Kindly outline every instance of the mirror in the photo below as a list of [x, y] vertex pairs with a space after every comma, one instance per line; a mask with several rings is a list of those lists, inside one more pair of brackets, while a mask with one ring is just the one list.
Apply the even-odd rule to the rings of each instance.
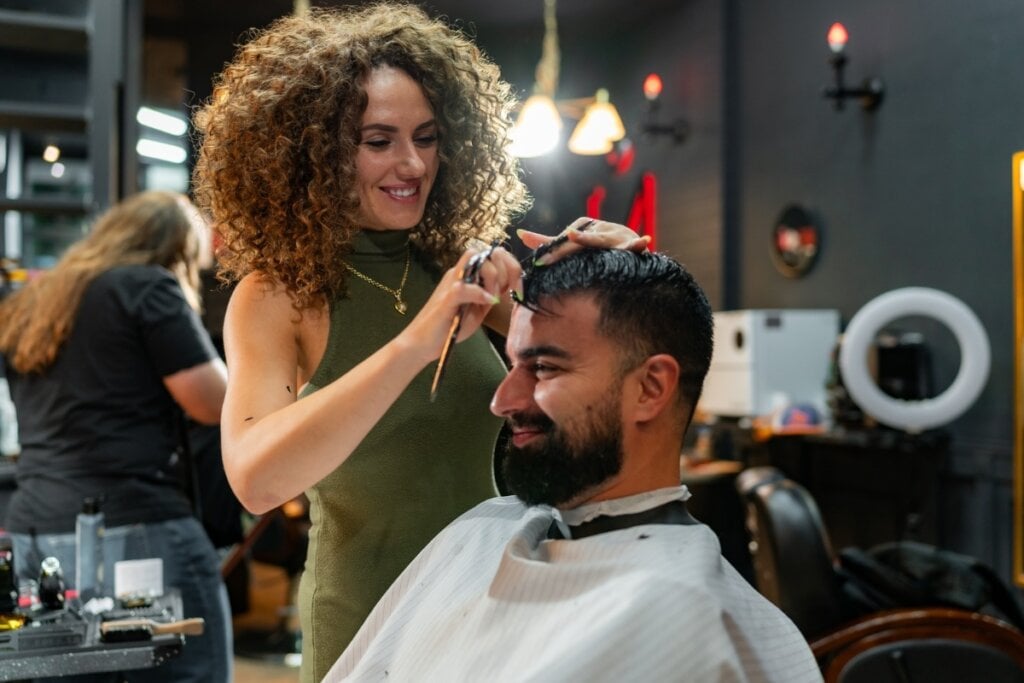
[[777, 220], [772, 232], [771, 252], [775, 266], [783, 275], [793, 278], [801, 277], [808, 272], [816, 260], [820, 247], [820, 232], [809, 212], [800, 205], [790, 204], [784, 208]]
[[1014, 270], [1013, 274], [1014, 302], [1014, 425], [1013, 532], [1013, 570], [1014, 580], [1017, 585], [1024, 587], [1024, 385], [1022, 381], [1024, 346], [1024, 174], [1021, 169], [1024, 164], [1024, 151], [1013, 155], [1012, 184], [1013, 235], [1012, 239]]

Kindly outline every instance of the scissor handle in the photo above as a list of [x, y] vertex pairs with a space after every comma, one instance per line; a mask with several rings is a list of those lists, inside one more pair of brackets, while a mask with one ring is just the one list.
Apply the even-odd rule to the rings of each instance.
[[[460, 306], [456, 313], [453, 317], [448, 335], [440, 353], [431, 388], [430, 397], [431, 403], [435, 399], [441, 380], [457, 339], [461, 326], [464, 308]], [[460, 278], [463, 282], [478, 284], [479, 272], [484, 262], [489, 259], [499, 242], [495, 241], [487, 248], [471, 257], [461, 273]]]

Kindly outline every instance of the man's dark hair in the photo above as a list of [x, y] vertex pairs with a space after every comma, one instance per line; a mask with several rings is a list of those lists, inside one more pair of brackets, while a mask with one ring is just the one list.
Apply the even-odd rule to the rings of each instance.
[[653, 354], [670, 354], [680, 365], [679, 394], [688, 410], [687, 422], [699, 397], [712, 356], [713, 320], [711, 308], [703, 291], [688, 271], [675, 260], [661, 253], [618, 250], [583, 249], [560, 259], [551, 265], [528, 268], [524, 276], [522, 304], [534, 310], [544, 310], [544, 299], [584, 293], [594, 294], [600, 310], [599, 331], [624, 349], [622, 371], [633, 369]]

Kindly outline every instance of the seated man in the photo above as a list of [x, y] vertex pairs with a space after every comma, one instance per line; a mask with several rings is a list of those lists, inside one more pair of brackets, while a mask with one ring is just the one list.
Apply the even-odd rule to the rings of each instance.
[[583, 250], [526, 274], [522, 301], [514, 312], [507, 344], [512, 369], [494, 395], [491, 411], [507, 419], [512, 437], [501, 467], [512, 496], [485, 501], [449, 525], [420, 554], [388, 590], [325, 680], [537, 681], [648, 680], [801, 682], [821, 679], [808, 645], [789, 619], [760, 595], [722, 558], [716, 534], [688, 515], [684, 502], [690, 494], [679, 483], [679, 457], [684, 433], [700, 392], [712, 352], [712, 314], [704, 294], [686, 270], [663, 254]]

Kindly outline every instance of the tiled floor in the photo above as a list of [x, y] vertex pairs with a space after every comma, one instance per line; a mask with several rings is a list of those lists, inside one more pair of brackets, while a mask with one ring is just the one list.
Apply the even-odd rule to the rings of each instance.
[[235, 662], [234, 679], [235, 683], [297, 683], [299, 679], [299, 669], [270, 664], [257, 662], [253, 660], [238, 658], [236, 656]]
[[234, 679], [235, 683], [297, 683], [299, 679], [299, 669], [291, 668], [244, 659], [236, 658], [235, 662]]
[[[235, 618], [234, 623], [237, 644], [250, 641], [252, 633], [285, 634], [297, 626], [297, 618], [289, 613], [289, 584], [286, 574], [281, 568], [254, 562], [250, 566], [250, 611]], [[234, 683], [298, 683], [299, 671], [297, 667], [284, 665], [284, 657], [272, 656], [260, 657], [238, 656], [237, 652], [242, 648], [236, 647]]]

